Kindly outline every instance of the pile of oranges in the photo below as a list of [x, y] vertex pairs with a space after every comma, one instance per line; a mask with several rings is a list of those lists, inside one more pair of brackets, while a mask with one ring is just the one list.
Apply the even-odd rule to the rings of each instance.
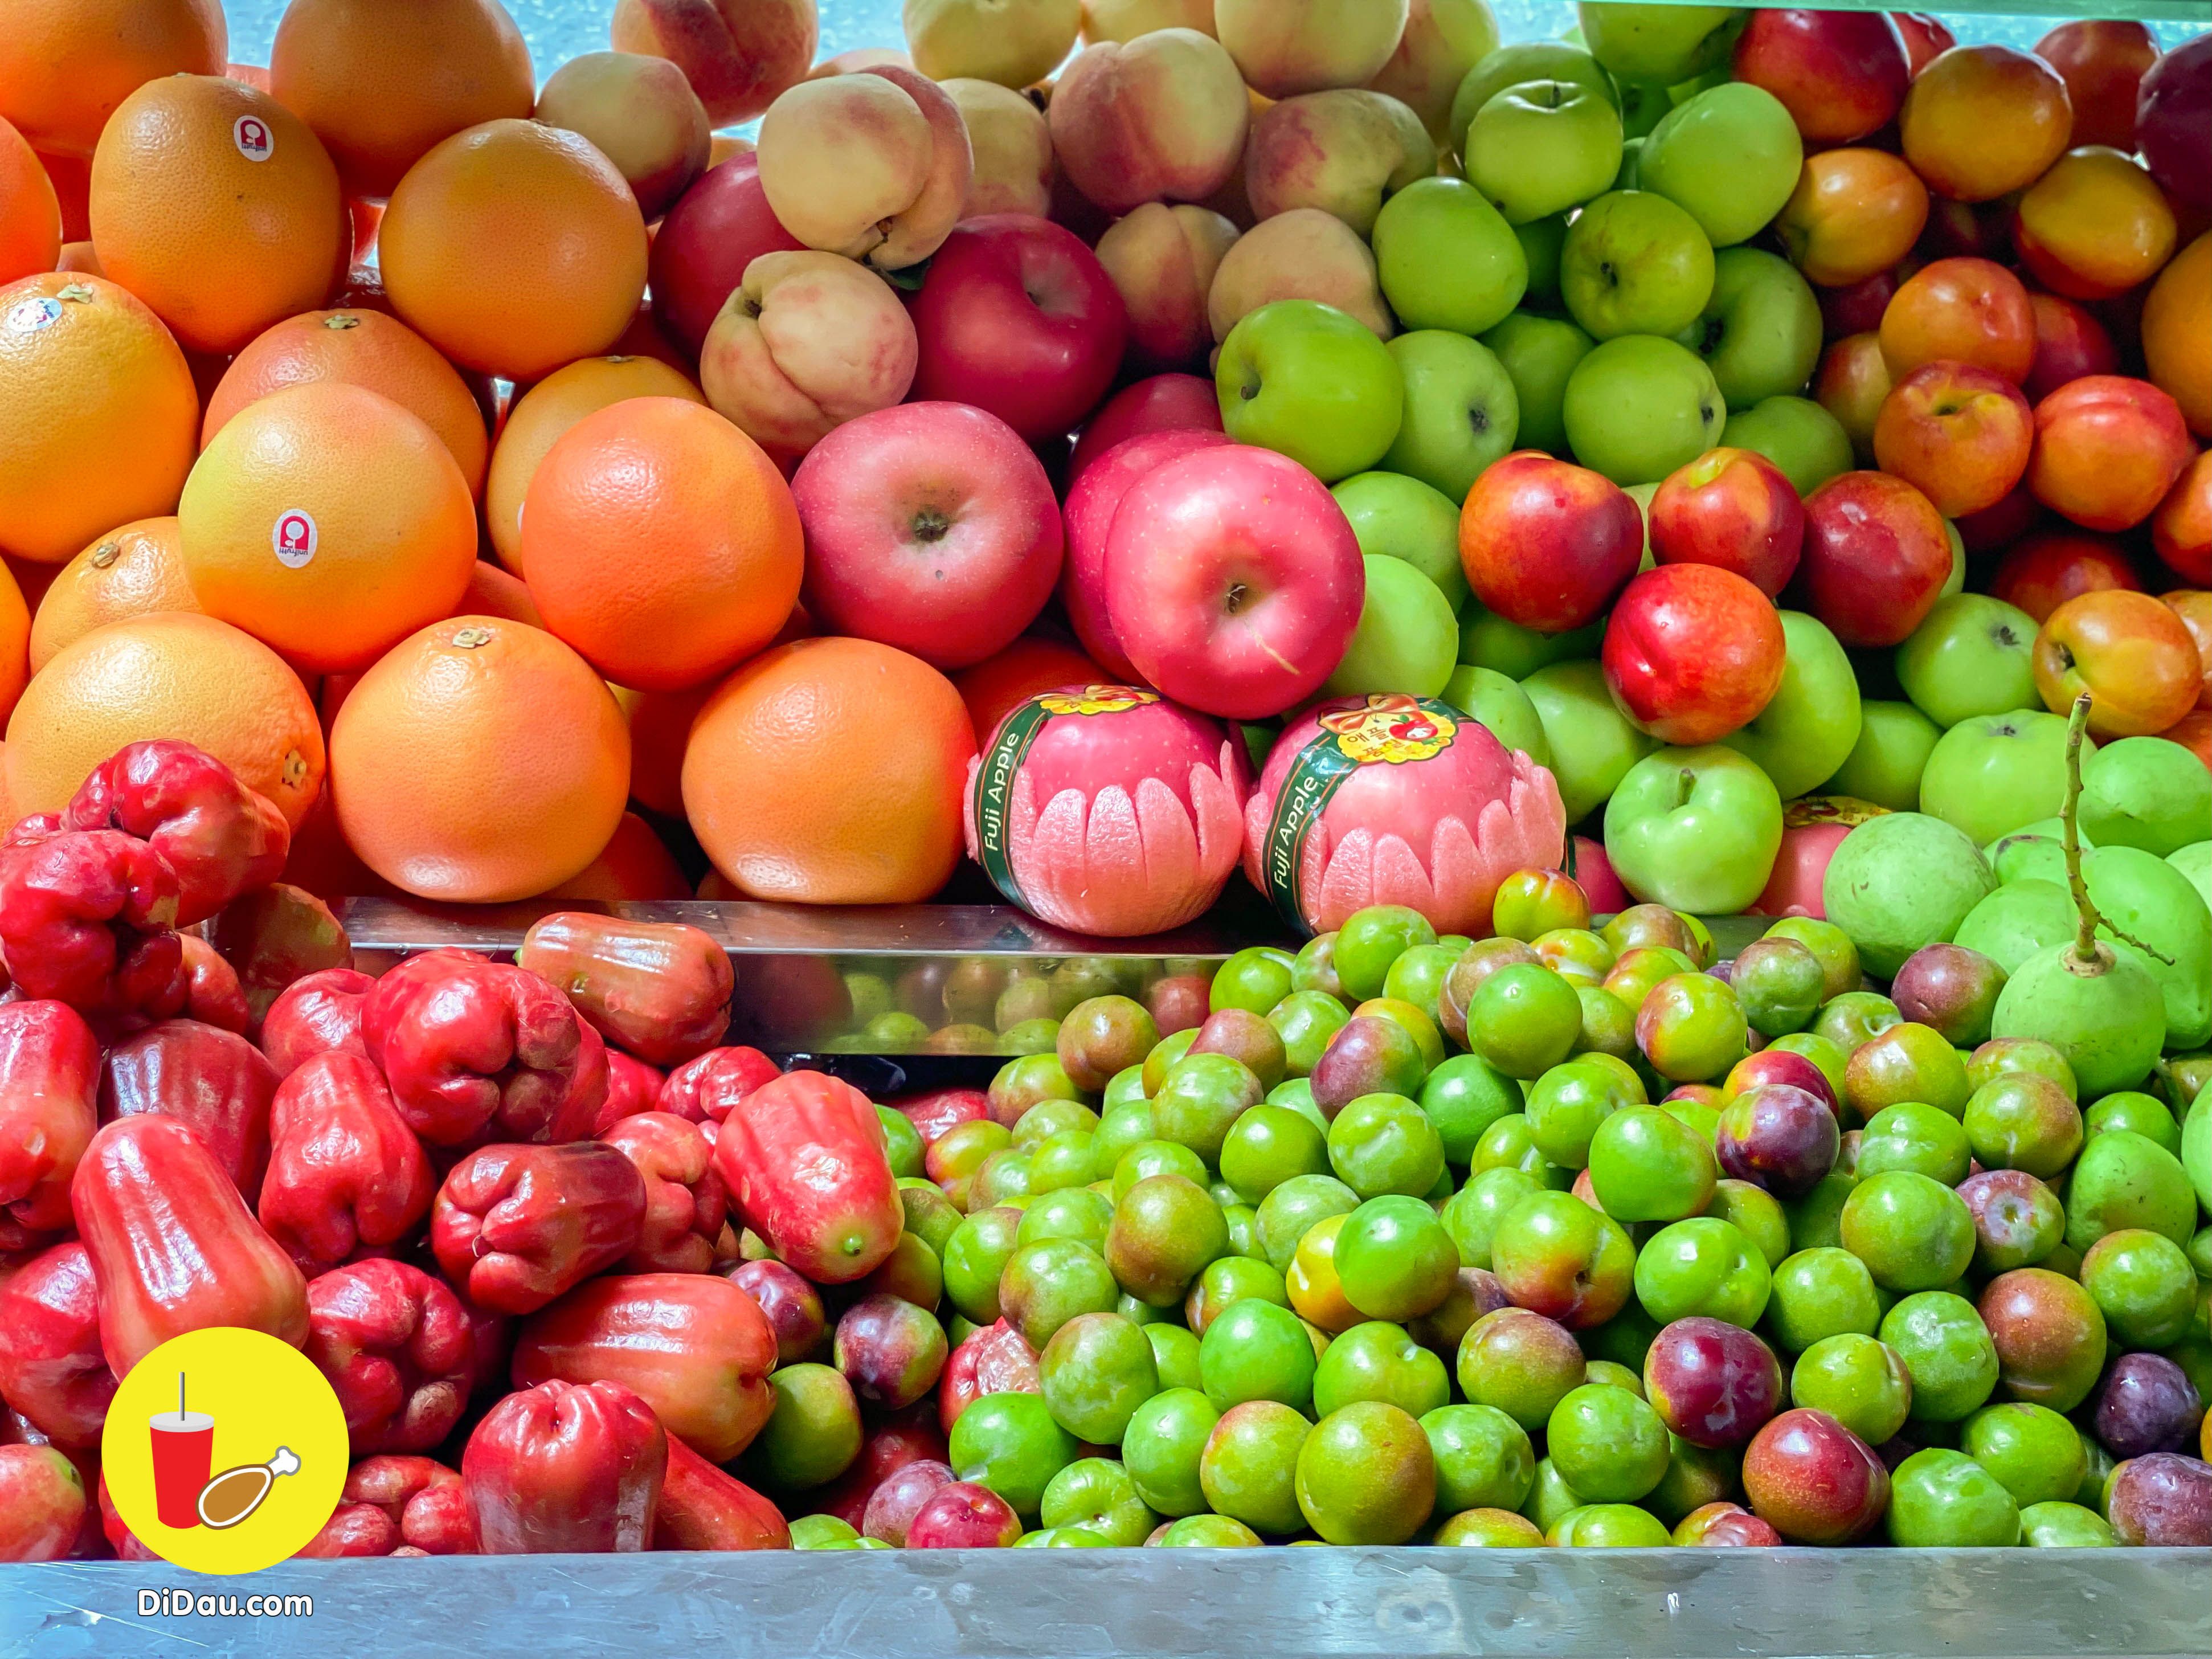
[[[754, 441], [711, 409], [643, 307], [649, 238], [638, 188], [592, 142], [542, 118], [529, 52], [499, 0], [293, 0], [267, 69], [230, 65], [221, 0], [9, 0], [0, 71], [0, 713], [8, 715], [0, 808], [4, 821], [61, 805], [98, 759], [139, 737], [186, 738], [229, 763], [295, 824], [294, 880], [327, 894], [397, 890], [443, 901], [683, 896], [691, 890], [645, 812], [692, 823], [725, 879], [709, 890], [822, 902], [918, 900], [944, 884], [958, 857], [958, 790], [975, 741], [966, 706], [936, 670], [887, 646], [805, 637], [800, 523], [783, 475]], [[703, 107], [691, 173], [707, 161]]]

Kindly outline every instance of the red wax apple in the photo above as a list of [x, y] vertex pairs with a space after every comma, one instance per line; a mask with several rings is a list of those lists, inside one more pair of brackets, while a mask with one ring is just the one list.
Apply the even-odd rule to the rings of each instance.
[[1771, 598], [1783, 590], [1799, 561], [1805, 527], [1802, 502], [1787, 476], [1761, 454], [1723, 446], [1708, 452], [1679, 469], [1661, 483], [1649, 504], [1649, 535], [1654, 557], [1661, 565], [1687, 563], [1717, 567], [1742, 577]]
[[1110, 385], [1121, 358], [1127, 326], [1123, 301], [1094, 253], [1070, 232], [1028, 215], [1002, 214], [972, 218], [957, 225], [931, 260], [921, 289], [908, 300], [919, 340], [919, 361], [911, 395], [918, 398], [969, 403], [996, 415], [1031, 443], [1063, 437], [1082, 421]]
[[1931, 59], [1956, 44], [1955, 34], [1940, 19], [1926, 12], [1893, 12], [1889, 15], [1897, 26], [1906, 47], [1910, 73], [1916, 76]]
[[1218, 395], [1211, 379], [1187, 374], [1170, 373], [1154, 375], [1129, 385], [1109, 398], [1084, 426], [1068, 464], [1070, 483], [1079, 478], [1091, 464], [1128, 439], [1150, 432], [1188, 428], [1218, 432], [1223, 429]]
[[2142, 584], [2125, 549], [2111, 538], [2064, 527], [2028, 534], [2006, 551], [1991, 578], [1990, 594], [2023, 611], [2040, 623], [2063, 603], [2083, 593], [2110, 589], [2142, 591]]
[[2158, 59], [2142, 74], [2136, 110], [2136, 146], [2154, 178], [2174, 201], [2202, 211], [2212, 210], [2212, 33], [2200, 33]]
[[742, 280], [746, 265], [762, 254], [804, 247], [777, 221], [761, 187], [755, 157], [750, 153], [733, 156], [701, 175], [662, 218], [652, 245], [649, 273], [653, 313], [661, 325], [696, 359], [715, 315]]
[[812, 616], [834, 631], [892, 644], [943, 670], [968, 666], [997, 653], [1029, 625], [1048, 598], [1060, 572], [1064, 541], [1060, 514], [1044, 468], [1015, 430], [994, 415], [963, 403], [931, 401], [902, 404], [866, 414], [838, 428], [810, 452], [793, 478], [793, 491], [808, 544], [804, 602]]
[[2168, 393], [2148, 381], [2119, 375], [2096, 375], [2069, 382], [2035, 405], [2036, 443], [2027, 482], [2039, 500], [2087, 529], [2111, 532], [2129, 530], [2151, 515], [2197, 453], [2179, 404]]
[[2027, 471], [2034, 434], [2033, 411], [2016, 385], [1990, 370], [1941, 359], [1916, 368], [1893, 386], [1877, 416], [1874, 434], [1875, 454], [1881, 469], [1915, 485], [1945, 517], [1954, 518], [1994, 506], [2012, 491]]
[[2140, 83], [2145, 73], [2160, 55], [2157, 40], [2145, 23], [2130, 20], [2078, 20], [2059, 25], [2038, 40], [2033, 51], [2057, 70], [2067, 88], [2073, 115], [2070, 144], [2112, 147], [2130, 154], [2136, 149], [2136, 108]]
[[1787, 643], [1771, 598], [1739, 574], [1707, 564], [1669, 564], [1639, 574], [1631, 580], [1613, 605], [1602, 646], [1602, 668], [1614, 702], [1632, 724], [1669, 744], [1686, 747], [1711, 743], [1745, 725], [1765, 708], [1781, 683]]
[[1910, 80], [1907, 48], [1897, 22], [1881, 12], [1774, 9], [1753, 10], [1734, 48], [1733, 77], [1764, 88], [1784, 104], [1808, 146], [1850, 143], [1881, 128], [1898, 113]]
[[1480, 475], [1463, 502], [1459, 531], [1461, 562], [1474, 594], [1486, 606], [1523, 627], [1556, 634], [1583, 626], [1600, 614], [1640, 562], [1644, 539], [1641, 516], [1633, 500], [1603, 476], [1529, 449], [1504, 457]]
[[1329, 491], [1304, 468], [1271, 450], [1224, 444], [1186, 455], [1142, 477], [1125, 495], [1109, 534], [1105, 586], [1111, 625], [1140, 676], [1172, 699], [1204, 712], [1238, 720], [1263, 720], [1311, 696], [1336, 666], [1357, 624], [1364, 596], [1364, 567], [1357, 538]]
[[1947, 358], [1987, 368], [2019, 385], [2033, 368], [2036, 340], [2034, 320], [2026, 287], [2011, 271], [1990, 260], [1974, 257], [1936, 259], [1904, 283], [1885, 312], [1880, 328], [1881, 352], [1893, 378], [1901, 378], [1923, 364]]
[[1127, 680], [1137, 673], [1115, 635], [1107, 613], [1105, 570], [1109, 534], [1115, 516], [1131, 486], [1149, 472], [1186, 454], [1230, 442], [1218, 431], [1185, 428], [1146, 433], [1122, 442], [1077, 476], [1067, 494], [1065, 513], [1067, 549], [1058, 589], [1070, 623], [1090, 655], [1113, 677]]
[[1818, 488], [1804, 501], [1807, 523], [1804, 551], [1790, 591], [1796, 606], [1810, 611], [1848, 646], [1885, 647], [1898, 644], [1913, 632], [1939, 597], [1951, 571], [1950, 544], [1942, 518], [1925, 495], [1904, 480], [1881, 472], [1855, 471], [1837, 476]]
[[2075, 301], [2037, 292], [2029, 295], [2036, 336], [2033, 365], [2021, 389], [2033, 404], [2062, 386], [2085, 376], [2112, 374], [2118, 370], [2120, 358], [2108, 331], [2094, 314]]

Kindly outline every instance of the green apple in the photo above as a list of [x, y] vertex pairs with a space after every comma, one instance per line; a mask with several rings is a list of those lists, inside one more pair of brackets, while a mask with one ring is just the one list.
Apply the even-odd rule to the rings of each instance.
[[1802, 139], [1787, 108], [1770, 91], [1747, 82], [1730, 82], [1699, 92], [1664, 115], [1645, 141], [1638, 166], [1641, 187], [1663, 195], [1689, 211], [1717, 249], [1744, 241], [1765, 228], [1781, 210], [1798, 184], [1803, 161]]
[[1595, 59], [1619, 80], [1672, 87], [1719, 64], [1729, 52], [1742, 12], [1735, 8], [1665, 3], [1614, 3], [1608, 0], [1581, 0], [1577, 8], [1581, 32]]
[[1519, 304], [1528, 283], [1528, 259], [1519, 238], [1480, 191], [1462, 179], [1437, 176], [1418, 180], [1389, 198], [1375, 221], [1371, 235], [1381, 287], [1401, 325], [1409, 330], [1444, 329], [1474, 336], [1498, 324]]
[[1718, 442], [1724, 422], [1724, 402], [1710, 369], [1695, 354], [1673, 341], [1649, 335], [1630, 335], [1603, 342], [1582, 358], [1569, 377], [1562, 404], [1562, 420], [1567, 440], [1579, 462], [1624, 486], [1659, 481]]
[[1530, 221], [1511, 228], [1523, 251], [1528, 275], [1522, 303], [1553, 310], [1559, 307], [1559, 262], [1568, 224], [1567, 216], [1563, 213]]
[[1455, 668], [1459, 626], [1448, 601], [1434, 583], [1411, 564], [1395, 557], [1364, 556], [1365, 589], [1360, 617], [1349, 645], [1322, 690], [1326, 697], [1374, 693], [1401, 693], [1425, 698], [1443, 691]]
[[1814, 617], [1787, 609], [1778, 612], [1785, 636], [1785, 663], [1781, 684], [1761, 714], [1723, 741], [1757, 763], [1785, 799], [1796, 799], [1825, 781], [1850, 755], [1862, 729], [1860, 693], [1851, 662], [1833, 634]]
[[2112, 741], [2083, 763], [2080, 826], [2100, 847], [2131, 847], [2168, 860], [2184, 848], [2203, 841], [2212, 830], [2212, 775], [2185, 746], [2160, 738], [2140, 735]]
[[1859, 738], [1841, 766], [1822, 785], [1823, 793], [1855, 797], [1897, 811], [1917, 811], [1923, 769], [1942, 732], [1926, 715], [1909, 702], [1868, 699], [1862, 703]]
[[1647, 137], [1674, 105], [1665, 86], [1650, 82], [1625, 82], [1620, 85], [1620, 101], [1625, 132], [1631, 141]]
[[1638, 135], [1625, 138], [1620, 164], [1611, 186], [1613, 191], [1632, 191], [1638, 188], [1641, 155], [1645, 139]]
[[1422, 329], [1395, 336], [1385, 348], [1399, 366], [1404, 386], [1404, 409], [1399, 433], [1382, 459], [1383, 467], [1420, 479], [1459, 503], [1484, 469], [1515, 447], [1519, 420], [1517, 392], [1508, 373], [1491, 349], [1465, 335], [1440, 329]]
[[1492, 96], [1476, 112], [1467, 131], [1462, 156], [1466, 178], [1516, 224], [1562, 212], [1606, 191], [1619, 168], [1623, 137], [1620, 112], [1605, 96], [1577, 81], [1540, 80], [1510, 86]]
[[1726, 446], [1750, 450], [1765, 457], [1785, 474], [1802, 497], [1828, 479], [1853, 469], [1856, 464], [1847, 433], [1835, 416], [1819, 403], [1797, 396], [1773, 396], [1728, 417], [1721, 441]]
[[1329, 483], [1376, 465], [1396, 437], [1404, 410], [1404, 386], [1395, 359], [1367, 326], [1340, 310], [1314, 301], [1292, 299], [1271, 302], [1250, 312], [1236, 325], [1221, 347], [1214, 380], [1226, 431], [1235, 441], [1276, 450]]
[[1749, 410], [1767, 398], [1801, 392], [1818, 362], [1822, 344], [1822, 319], [1813, 289], [1788, 261], [1760, 249], [1732, 246], [1716, 254], [1713, 289], [1699, 317], [1676, 337], [1706, 360], [1730, 410]]
[[1396, 472], [1375, 471], [1356, 474], [1334, 486], [1332, 493], [1351, 525], [1363, 554], [1401, 559], [1430, 578], [1456, 613], [1468, 603], [1468, 586], [1458, 550], [1458, 507], [1438, 491], [1417, 479]]
[[1564, 301], [1575, 320], [1600, 342], [1630, 334], [1676, 335], [1697, 320], [1711, 295], [1715, 279], [1714, 251], [1692, 216], [1667, 198], [1648, 191], [1611, 191], [1589, 204], [1571, 224], [1562, 251], [1560, 282]]
[[1966, 552], [1961, 534], [1953, 520], [1947, 519], [1943, 520], [1948, 539], [1950, 555], [1950, 568], [1945, 582], [1939, 592], [1939, 599], [1950, 597], [1964, 592], [1966, 572]]
[[1619, 95], [1612, 77], [1585, 49], [1561, 40], [1515, 42], [1493, 50], [1467, 72], [1455, 94], [1449, 122], [1449, 149], [1464, 156], [1467, 132], [1475, 116], [1488, 100], [1510, 87], [1540, 81], [1561, 81], [1583, 84], [1617, 106]]
[[2041, 708], [2032, 670], [2038, 623], [2015, 606], [1987, 595], [1960, 593], [1939, 599], [1914, 633], [1895, 649], [1895, 672], [1905, 696], [1938, 726], [1948, 729], [1971, 717]]
[[1929, 756], [1921, 781], [1919, 811], [1953, 824], [1978, 847], [2060, 810], [2066, 786], [2066, 720], [2039, 709], [2021, 709], [2007, 713], [1972, 716], [1946, 730]]
[[1568, 823], [1577, 823], [1607, 800], [1632, 766], [1657, 747], [1656, 741], [1629, 723], [1614, 705], [1599, 663], [1585, 659], [1556, 663], [1527, 676], [1521, 685], [1535, 709], [1553, 754], [1552, 769], [1559, 787]]
[[1457, 665], [1441, 694], [1442, 701], [1461, 710], [1490, 731], [1505, 747], [1527, 752], [1538, 764], [1552, 765], [1552, 751], [1532, 701], [1519, 684], [1494, 670], [1468, 665]]
[[1595, 659], [1600, 652], [1605, 625], [1602, 618], [1578, 629], [1562, 634], [1547, 634], [1516, 624], [1471, 599], [1462, 609], [1458, 657], [1462, 664], [1489, 667], [1516, 680], [1524, 680], [1537, 671], [1555, 663], [1584, 658]]
[[1623, 776], [1605, 808], [1605, 847], [1614, 870], [1632, 896], [1691, 914], [1717, 915], [1739, 913], [1759, 896], [1771, 872], [1784, 828], [1781, 797], [1764, 770], [1733, 748], [1711, 746], [1662, 749], [1639, 761]]
[[2193, 842], [2168, 855], [2166, 861], [2188, 879], [2203, 899], [2209, 908], [2212, 908], [2212, 839]]
[[1497, 356], [1516, 387], [1520, 414], [1518, 440], [1522, 447], [1541, 449], [1556, 455], [1565, 452], [1567, 442], [1562, 412], [1566, 385], [1574, 368], [1595, 343], [1580, 327], [1565, 319], [1518, 310], [1482, 337], [1482, 341]]

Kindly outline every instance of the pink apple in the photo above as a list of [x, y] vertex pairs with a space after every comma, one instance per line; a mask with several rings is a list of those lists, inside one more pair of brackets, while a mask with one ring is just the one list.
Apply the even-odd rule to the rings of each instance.
[[1908, 52], [1897, 23], [1881, 12], [1775, 9], [1753, 11], [1735, 46], [1732, 70], [1735, 79], [1759, 86], [1777, 97], [1790, 112], [1808, 147], [1850, 143], [1874, 132], [1898, 113], [1910, 80]]
[[1724, 447], [1711, 450], [1677, 470], [1659, 485], [1649, 505], [1649, 535], [1655, 559], [1661, 564], [1692, 563], [1718, 567], [1747, 579], [1770, 598], [1781, 591], [1799, 562], [1805, 520], [1800, 498], [1787, 476], [1763, 456], [1753, 452]]
[[767, 252], [801, 251], [803, 245], [781, 225], [767, 203], [753, 155], [737, 155], [702, 173], [665, 214], [653, 239], [648, 270], [654, 316], [691, 356], [696, 358], [714, 319], [754, 258]]
[[1063, 437], [1083, 420], [1110, 386], [1122, 356], [1127, 324], [1123, 300], [1095, 254], [1073, 234], [1043, 219], [1008, 214], [983, 216], [958, 223], [933, 256], [920, 291], [908, 300], [920, 342], [915, 397], [969, 403], [998, 416], [1030, 443]]
[[1029, 626], [1051, 594], [1063, 557], [1062, 523], [1048, 479], [1036, 457], [1006, 423], [984, 410], [957, 403], [921, 402], [881, 410], [844, 423], [813, 447], [791, 484], [806, 539], [805, 607], [825, 630], [870, 639], [904, 649], [943, 671], [964, 667], [996, 653]]
[[1364, 566], [1357, 538], [1328, 489], [1303, 467], [1273, 451], [1233, 444], [1204, 448], [1161, 466], [1140, 478], [1124, 496], [1109, 532], [1105, 582], [1110, 623], [1139, 674], [1170, 697], [1201, 711], [1237, 720], [1264, 720], [1310, 697], [1336, 667], [1358, 622], [1364, 597]]
[[1634, 501], [1606, 477], [1534, 450], [1521, 450], [1494, 462], [1475, 480], [1462, 505], [1459, 530], [1460, 559], [1474, 594], [1483, 605], [1520, 626], [1549, 633], [1570, 632], [1595, 619], [1638, 568], [1645, 543], [1643, 520]]
[[1702, 562], [1660, 565], [1632, 579], [1613, 606], [1601, 649], [1602, 669], [1614, 702], [1632, 725], [1671, 745], [1689, 747], [1711, 743], [1745, 725], [1765, 708], [1779, 685], [1785, 664], [1786, 639], [1771, 598], [1734, 571]]
[[1804, 500], [1806, 530], [1802, 554], [1789, 591], [1793, 607], [1808, 611], [1849, 647], [1889, 647], [1899, 643], [1913, 631], [1934, 605], [1950, 574], [1952, 555], [1943, 520], [1929, 499], [1910, 483], [1881, 472], [1860, 471], [1841, 474], [1826, 482]]
[[1094, 660], [1119, 679], [1135, 676], [1136, 671], [1116, 638], [1106, 609], [1105, 574], [1109, 534], [1115, 514], [1129, 489], [1150, 471], [1183, 455], [1230, 442], [1224, 434], [1206, 429], [1180, 428], [1144, 434], [1116, 446], [1080, 474], [1068, 491], [1064, 513], [1067, 551], [1060, 581], [1060, 593], [1071, 625]]
[[1176, 429], [1224, 430], [1218, 395], [1212, 378], [1168, 372], [1133, 382], [1111, 396], [1084, 425], [1068, 465], [1070, 481], [1079, 477], [1092, 463], [1128, 439], [1150, 432]]

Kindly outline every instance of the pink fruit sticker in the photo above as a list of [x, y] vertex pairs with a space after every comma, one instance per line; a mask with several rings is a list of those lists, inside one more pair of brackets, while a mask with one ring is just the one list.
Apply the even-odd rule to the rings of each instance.
[[311, 515], [301, 509], [290, 509], [279, 515], [271, 531], [271, 546], [276, 558], [286, 568], [299, 569], [313, 559], [319, 545], [319, 529]]
[[234, 122], [233, 133], [234, 146], [241, 155], [249, 161], [258, 163], [269, 160], [274, 154], [273, 135], [266, 122], [258, 116], [242, 115]]

